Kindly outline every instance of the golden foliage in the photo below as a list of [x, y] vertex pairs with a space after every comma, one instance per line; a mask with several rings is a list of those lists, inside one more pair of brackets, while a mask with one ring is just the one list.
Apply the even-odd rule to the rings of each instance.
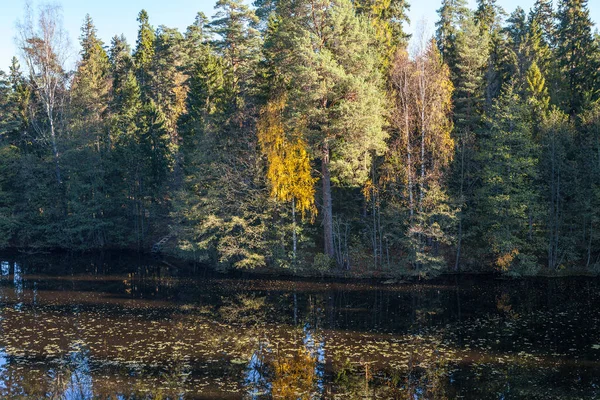
[[274, 399], [312, 399], [313, 386], [316, 380], [315, 366], [316, 360], [307, 350], [301, 349], [290, 357], [277, 357], [274, 363], [275, 375], [272, 381], [272, 395]]
[[283, 122], [282, 113], [285, 107], [286, 101], [283, 95], [268, 102], [262, 110], [258, 124], [258, 137], [261, 148], [268, 161], [267, 177], [271, 186], [271, 196], [282, 202], [294, 201], [296, 208], [301, 212], [303, 219], [308, 211], [313, 219], [317, 212], [315, 204], [315, 187], [316, 180], [311, 173], [311, 159], [307, 150], [307, 143], [299, 134], [295, 133], [288, 138]]
[[[430, 159], [431, 169], [430, 174], [438, 175], [441, 169], [445, 167], [452, 161], [454, 148], [454, 141], [451, 135], [453, 125], [451, 116], [452, 108], [452, 95], [454, 88], [451, 80], [449, 67], [443, 62], [435, 41], [431, 40], [421, 56], [420, 54], [415, 61], [416, 67], [417, 92], [415, 102], [418, 115], [424, 117], [415, 119], [419, 125], [416, 130], [424, 133], [427, 150]], [[420, 161], [428, 163], [425, 159]]]
[[[452, 95], [454, 91], [449, 68], [443, 61], [434, 41], [429, 41], [411, 58], [405, 49], [398, 50], [392, 69], [390, 78], [395, 98], [395, 107], [392, 114], [392, 122], [397, 134], [392, 138], [386, 158], [384, 179], [389, 182], [399, 182], [404, 183], [407, 191], [413, 191], [413, 197], [420, 186], [427, 188], [434, 186], [441, 186], [446, 176], [446, 169], [453, 159], [455, 143], [452, 134], [453, 129], [452, 114]], [[404, 197], [409, 198], [409, 192]]]
[[504, 272], [508, 271], [510, 266], [512, 265], [513, 261], [518, 254], [519, 254], [519, 250], [517, 249], [513, 249], [513, 250], [507, 253], [500, 255], [496, 261], [496, 265]]

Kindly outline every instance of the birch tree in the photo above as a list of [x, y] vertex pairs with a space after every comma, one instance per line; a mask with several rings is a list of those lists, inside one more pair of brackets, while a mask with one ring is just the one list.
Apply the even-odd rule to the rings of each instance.
[[[46, 4], [41, 6], [36, 16], [30, 5], [27, 5], [25, 19], [18, 23], [18, 35], [16, 40], [29, 75], [29, 81], [41, 104], [44, 113], [45, 121], [32, 115], [32, 122], [40, 140], [50, 144], [54, 160], [56, 180], [60, 186], [63, 182], [60, 164], [60, 156], [58, 140], [58, 122], [60, 114], [63, 110], [66, 80], [65, 64], [68, 57], [69, 43], [68, 36], [62, 25], [62, 11], [59, 6]], [[35, 108], [31, 107], [30, 112], [35, 114]]]

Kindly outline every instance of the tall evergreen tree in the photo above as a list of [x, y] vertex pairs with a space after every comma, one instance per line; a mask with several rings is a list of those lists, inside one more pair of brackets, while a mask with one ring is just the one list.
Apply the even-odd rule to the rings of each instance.
[[137, 72], [136, 75], [144, 97], [149, 96], [151, 92], [151, 79], [150, 74], [151, 64], [154, 56], [156, 35], [155, 36], [154, 28], [150, 25], [148, 13], [144, 10], [141, 10], [138, 16], [139, 27], [136, 48], [133, 55]]
[[458, 204], [461, 210], [458, 215], [458, 224], [457, 245], [455, 265], [456, 270], [461, 265], [463, 252], [463, 236], [467, 233], [469, 237], [471, 233], [470, 226], [475, 223], [472, 212], [474, 183], [477, 181], [476, 172], [478, 168], [475, 159], [475, 155], [478, 144], [475, 132], [479, 131], [484, 110], [485, 97], [485, 74], [489, 55], [489, 38], [485, 32], [482, 36], [472, 16], [463, 20], [462, 29], [457, 36], [456, 45], [456, 63], [454, 67], [453, 81], [455, 89], [453, 98], [454, 108], [454, 118], [456, 150], [455, 161], [453, 165], [453, 186]]
[[92, 246], [103, 247], [107, 241], [107, 234], [111, 229], [111, 223], [103, 217], [110, 215], [104, 212], [108, 201], [105, 184], [106, 180], [105, 172], [108, 165], [109, 137], [109, 125], [108, 106], [111, 87], [110, 66], [109, 59], [102, 42], [96, 35], [96, 29], [90, 16], [87, 15], [81, 30], [80, 42], [81, 46], [81, 57], [71, 85], [70, 132], [66, 146], [69, 150], [64, 155], [69, 182], [67, 194], [69, 213], [66, 230], [69, 241], [75, 246], [87, 247]]
[[291, 54], [292, 61], [286, 63], [289, 67], [289, 111], [293, 120], [292, 124], [302, 128], [316, 158], [320, 162], [323, 199], [321, 213], [323, 220], [325, 254], [332, 258], [336, 257], [339, 265], [349, 264], [345, 251], [340, 251], [341, 246], [334, 246], [339, 237], [334, 237], [332, 182], [349, 185], [363, 185], [370, 174], [373, 155], [384, 151], [386, 134], [382, 129], [384, 112], [381, 74], [378, 67], [379, 57], [372, 45], [374, 41], [374, 33], [367, 20], [356, 16], [351, 3], [346, 0], [320, 2], [312, 15], [305, 9], [296, 9], [293, 14], [284, 17], [291, 18], [295, 29], [294, 50]]
[[355, 3], [355, 7], [358, 14], [366, 16], [371, 22], [375, 29], [375, 33], [382, 56], [382, 65], [388, 68], [398, 47], [406, 45], [410, 36], [403, 31], [402, 23], [410, 22], [407, 15], [409, 5], [406, 0], [360, 0]]
[[0, 71], [0, 230], [4, 233], [0, 239], [0, 249], [4, 248], [8, 246], [17, 228], [17, 219], [15, 213], [15, 206], [17, 202], [17, 178], [15, 172], [18, 168], [17, 163], [19, 159], [18, 154], [17, 147], [11, 144], [11, 140], [12, 134], [19, 124], [18, 117], [18, 106], [12, 86], [8, 76], [2, 71]]
[[186, 70], [189, 76], [192, 67], [200, 58], [205, 56], [207, 52], [207, 45], [210, 38], [210, 30], [208, 25], [209, 21], [204, 13], [200, 12], [196, 16], [194, 23], [187, 28], [184, 37], [185, 42], [184, 46], [187, 53], [187, 59], [185, 60]]
[[498, 0], [477, 0], [477, 7], [474, 14], [475, 20], [482, 32], [486, 32], [491, 35], [501, 29], [502, 17], [505, 13], [503, 9], [496, 4]]
[[592, 31], [593, 24], [589, 16], [587, 0], [560, 0], [557, 14], [558, 26], [556, 36], [556, 55], [558, 63], [557, 77], [563, 82], [559, 87], [562, 107], [569, 115], [573, 116], [590, 102], [598, 98], [596, 54], [599, 50], [593, 40]]
[[218, 38], [213, 43], [214, 49], [226, 60], [227, 73], [230, 78], [230, 90], [237, 110], [241, 110], [246, 106], [243, 94], [247, 93], [248, 84], [251, 79], [254, 70], [257, 64], [258, 48], [260, 41], [259, 31], [254, 27], [258, 20], [257, 14], [240, 0], [218, 0], [215, 7], [218, 11], [209, 25]]
[[495, 258], [493, 261], [498, 268], [505, 271], [518, 268], [522, 271], [537, 267], [537, 239], [539, 232], [535, 231], [541, 216], [537, 206], [539, 202], [539, 194], [534, 185], [537, 178], [538, 149], [533, 140], [531, 130], [525, 115], [525, 105], [510, 85], [506, 85], [500, 98], [496, 100], [490, 114], [486, 119], [486, 129], [481, 131], [480, 150], [477, 157], [481, 167], [478, 173], [480, 184], [476, 192], [477, 205], [476, 210], [478, 224], [475, 228]]
[[533, 7], [530, 12], [529, 17], [529, 24], [535, 23], [540, 29], [542, 33], [544, 42], [550, 47], [553, 47], [556, 39], [555, 35], [556, 31], [555, 20], [555, 15], [552, 0], [536, 0]]
[[157, 108], [156, 112], [160, 113], [164, 123], [164, 128], [169, 140], [165, 149], [164, 160], [168, 160], [168, 169], [172, 169], [173, 173], [170, 178], [170, 183], [176, 186], [180, 186], [182, 179], [182, 159], [179, 147], [182, 140], [178, 126], [179, 120], [185, 111], [185, 104], [188, 90], [185, 40], [183, 35], [178, 30], [161, 26], [158, 31], [155, 46], [155, 52], [152, 64], [152, 84], [153, 90], [152, 97]]
[[456, 61], [456, 43], [457, 35], [465, 18], [469, 17], [469, 10], [467, 6], [466, 0], [443, 0], [441, 8], [437, 10], [440, 19], [436, 23], [436, 40], [444, 61], [452, 68]]

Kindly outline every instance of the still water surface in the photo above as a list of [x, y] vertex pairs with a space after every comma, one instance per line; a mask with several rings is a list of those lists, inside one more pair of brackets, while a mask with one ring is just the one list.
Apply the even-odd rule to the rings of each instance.
[[326, 280], [294, 280], [218, 274], [202, 267], [180, 267], [135, 255], [112, 254], [100, 256], [40, 256], [0, 255], [0, 398], [5, 399], [271, 399], [595, 399], [600, 397], [600, 281], [594, 278], [507, 280], [468, 276], [443, 278], [435, 281], [386, 285], [370, 282], [338, 282]]

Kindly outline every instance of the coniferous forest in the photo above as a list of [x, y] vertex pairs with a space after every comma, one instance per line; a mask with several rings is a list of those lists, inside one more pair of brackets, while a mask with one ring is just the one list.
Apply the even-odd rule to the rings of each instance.
[[0, 247], [30, 251], [118, 249], [154, 250], [228, 269], [258, 269], [357, 274], [434, 274], [450, 271], [499, 271], [513, 275], [600, 272], [600, 39], [589, 16], [587, 0], [537, 0], [532, 9], [503, 10], [495, 0], [478, 0], [476, 9], [468, 9], [466, 0], [443, 0], [432, 37], [425, 33], [409, 37], [403, 29], [409, 4], [403, 0], [256, 0], [252, 6], [241, 0], [218, 0], [212, 17], [199, 13], [185, 32], [159, 25], [143, 10], [138, 14], [138, 38], [131, 44], [121, 35], [103, 44], [89, 15], [81, 28], [77, 62], [73, 69], [67, 62], [66, 34], [61, 25], [60, 8], [46, 5], [32, 11], [18, 24], [19, 51], [7, 72], [0, 72]]

